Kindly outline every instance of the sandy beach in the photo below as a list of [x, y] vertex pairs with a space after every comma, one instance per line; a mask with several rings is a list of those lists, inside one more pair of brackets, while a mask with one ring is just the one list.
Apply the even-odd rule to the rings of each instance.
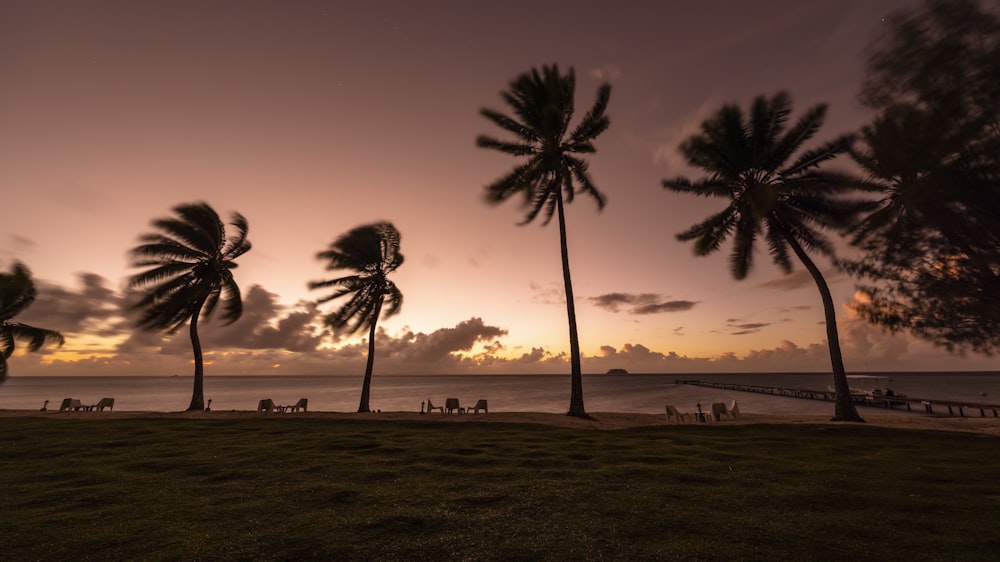
[[[486, 414], [444, 415], [436, 412], [424, 415], [411, 412], [385, 412], [365, 414], [342, 412], [310, 412], [261, 414], [251, 411], [173, 412], [121, 411], [90, 412], [86, 411], [60, 412], [56, 411], [0, 410], [0, 417], [42, 417], [52, 419], [86, 419], [161, 418], [185, 419], [283, 418], [302, 417], [328, 419], [359, 419], [383, 421], [414, 421], [426, 423], [528, 423], [580, 429], [611, 430], [644, 426], [675, 425], [667, 420], [665, 415], [634, 413], [598, 412], [590, 413], [594, 420], [585, 420], [560, 414], [525, 412], [501, 412]], [[865, 415], [866, 425], [916, 430], [957, 431], [1000, 436], [1000, 418], [972, 416], [963, 417], [916, 415], [876, 415]], [[829, 416], [815, 415], [775, 415], [743, 414], [739, 419], [717, 422], [680, 424], [700, 427], [754, 424], [815, 424], [836, 426], [853, 425], [830, 421]]]

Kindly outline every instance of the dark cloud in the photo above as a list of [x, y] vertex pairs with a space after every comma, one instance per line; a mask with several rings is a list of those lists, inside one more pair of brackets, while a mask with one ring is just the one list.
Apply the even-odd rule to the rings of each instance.
[[763, 328], [771, 325], [771, 323], [742, 323], [737, 319], [729, 319], [727, 322], [727, 327], [731, 330], [736, 330], [729, 333], [732, 335], [743, 335], [755, 333], [759, 331]]
[[[805, 287], [815, 287], [815, 282], [807, 270], [801, 269], [774, 279], [756, 285], [755, 287], [786, 291], [799, 289]], [[845, 276], [837, 270], [827, 270], [822, 273], [827, 283], [831, 283]]]
[[507, 335], [507, 330], [494, 326], [486, 325], [481, 318], [473, 317], [456, 325], [452, 328], [441, 328], [429, 334], [408, 332], [402, 336], [387, 343], [388, 354], [410, 361], [424, 363], [439, 361], [448, 357], [455, 352], [471, 350], [476, 343], [481, 342], [489, 343], [496, 338]]
[[314, 303], [301, 303], [296, 307], [290, 309], [279, 304], [277, 295], [267, 291], [259, 285], [252, 285], [243, 298], [243, 314], [240, 319], [227, 327], [214, 322], [205, 325], [210, 326], [203, 336], [206, 345], [223, 349], [231, 348], [257, 350], [284, 349], [290, 351], [314, 351], [323, 340], [324, 330], [317, 328], [320, 312]]
[[663, 295], [647, 293], [640, 294], [620, 293], [616, 292], [597, 296], [589, 299], [595, 306], [613, 312], [618, 312], [623, 308], [628, 308], [628, 313], [639, 315], [686, 311], [691, 309], [698, 303], [693, 301], [681, 300], [666, 301]]
[[535, 282], [531, 282], [529, 286], [533, 293], [532, 301], [541, 304], [566, 304], [564, 289], [561, 285], [553, 284], [545, 286]]
[[637, 307], [631, 311], [635, 314], [652, 314], [668, 312], [677, 312], [690, 310], [698, 303], [691, 301], [679, 300], [677, 301], [669, 301]]
[[85, 332], [106, 337], [120, 334], [128, 328], [123, 310], [124, 300], [116, 291], [108, 286], [108, 281], [99, 275], [91, 273], [81, 273], [77, 275], [80, 287], [70, 288], [36, 279], [36, 301], [17, 319], [25, 323], [62, 332], [65, 334]]

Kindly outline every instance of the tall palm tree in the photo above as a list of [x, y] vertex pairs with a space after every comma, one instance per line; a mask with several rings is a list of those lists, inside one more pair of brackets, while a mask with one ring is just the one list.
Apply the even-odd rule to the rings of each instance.
[[7, 359], [15, 352], [15, 339], [28, 340], [28, 352], [38, 351], [46, 342], [54, 342], [61, 346], [64, 342], [64, 338], [59, 332], [12, 321], [13, 319], [29, 307], [35, 301], [36, 291], [29, 271], [23, 264], [15, 262], [9, 274], [0, 273], [0, 383], [8, 376]]
[[736, 279], [744, 279], [752, 265], [754, 242], [763, 234], [772, 261], [787, 273], [792, 269], [789, 249], [812, 275], [822, 299], [836, 395], [834, 421], [861, 421], [850, 395], [840, 348], [834, 304], [827, 284], [819, 269], [809, 256], [808, 251], [832, 255], [832, 246], [819, 230], [825, 228], [846, 229], [861, 212], [871, 209], [873, 204], [865, 199], [849, 200], [838, 196], [863, 184], [848, 175], [819, 172], [817, 166], [851, 149], [852, 136], [843, 136], [802, 153], [789, 163], [793, 155], [813, 137], [823, 123], [826, 107], [822, 104], [809, 109], [790, 129], [785, 126], [791, 111], [791, 102], [787, 93], [781, 92], [772, 98], [758, 97], [753, 103], [748, 118], [736, 105], [726, 105], [715, 116], [702, 123], [702, 131], [683, 142], [680, 147], [689, 164], [707, 171], [709, 176], [696, 181], [681, 177], [662, 181], [664, 187], [677, 192], [724, 198], [729, 202], [725, 209], [676, 236], [681, 241], [694, 240], [696, 255], [712, 254], [731, 236], [734, 242], [730, 260], [731, 272]]
[[204, 410], [204, 370], [201, 344], [198, 334], [198, 318], [210, 318], [221, 300], [223, 308], [222, 317], [225, 326], [240, 318], [243, 308], [240, 290], [231, 271], [238, 266], [234, 260], [251, 249], [251, 243], [247, 240], [248, 223], [242, 215], [234, 212], [231, 219], [235, 234], [227, 239], [225, 226], [214, 209], [204, 202], [177, 205], [173, 210], [177, 216], [153, 220], [152, 225], [161, 232], [145, 234], [140, 237], [141, 244], [132, 250], [132, 267], [149, 269], [130, 277], [129, 287], [140, 291], [142, 297], [134, 304], [134, 308], [144, 310], [137, 324], [142, 329], [174, 333], [188, 321], [195, 363], [193, 395], [188, 411]]
[[[309, 282], [309, 289], [333, 287], [335, 291], [316, 301], [319, 305], [351, 294], [350, 299], [335, 311], [325, 316], [324, 323], [336, 332], [353, 334], [363, 327], [368, 327], [369, 331], [367, 362], [358, 413], [370, 413], [369, 400], [374, 358], [376, 324], [383, 311], [386, 318], [399, 312], [402, 302], [402, 292], [387, 276], [403, 263], [404, 258], [400, 251], [400, 233], [390, 222], [379, 222], [357, 227], [342, 235], [329, 245], [328, 250], [317, 253], [317, 259], [328, 261], [327, 270], [351, 269], [354, 274], [325, 281]], [[389, 299], [388, 308], [382, 310], [385, 299]]]
[[588, 163], [577, 155], [597, 152], [593, 142], [611, 123], [605, 113], [612, 87], [607, 83], [600, 85], [594, 105], [571, 132], [569, 128], [574, 112], [575, 76], [572, 68], [563, 76], [554, 64], [520, 74], [501, 95], [516, 117], [511, 117], [489, 109], [482, 109], [479, 113], [516, 138], [511, 142], [485, 135], [478, 136], [478, 147], [494, 149], [526, 160], [506, 175], [486, 187], [488, 203], [498, 204], [517, 194], [522, 194], [528, 211], [523, 224], [531, 223], [540, 213], [545, 215], [543, 225], [548, 223], [555, 213], [558, 219], [563, 275], [568, 317], [571, 361], [571, 394], [568, 415], [587, 418], [583, 398], [580, 352], [574, 301], [569, 264], [564, 204], [572, 202], [576, 193], [584, 193], [594, 198], [601, 210], [605, 203], [605, 197], [594, 185], [588, 173]]

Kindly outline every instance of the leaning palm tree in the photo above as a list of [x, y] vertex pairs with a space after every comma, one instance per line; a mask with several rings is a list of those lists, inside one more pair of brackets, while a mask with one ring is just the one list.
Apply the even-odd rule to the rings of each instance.
[[231, 218], [235, 234], [227, 239], [225, 226], [214, 209], [204, 202], [177, 205], [173, 210], [178, 216], [153, 220], [152, 225], [161, 232], [141, 235], [141, 244], [132, 250], [132, 267], [149, 269], [130, 277], [129, 287], [138, 290], [142, 295], [133, 307], [143, 311], [137, 326], [146, 330], [174, 333], [188, 321], [195, 365], [193, 395], [188, 411], [204, 410], [204, 371], [202, 350], [198, 332], [198, 318], [208, 319], [222, 300], [224, 325], [234, 322], [242, 316], [243, 306], [239, 288], [231, 271], [238, 266], [234, 260], [250, 250], [247, 220], [236, 212]]
[[575, 77], [572, 67], [566, 75], [561, 75], [557, 66], [553, 65], [522, 74], [509, 83], [509, 89], [501, 92], [501, 96], [510, 107], [516, 118], [488, 109], [482, 109], [480, 114], [515, 137], [511, 142], [484, 135], [477, 137], [477, 145], [526, 159], [506, 175], [486, 187], [488, 203], [497, 204], [522, 193], [528, 212], [522, 224], [531, 223], [540, 213], [545, 215], [543, 225], [548, 223], [555, 213], [558, 219], [563, 275], [569, 327], [571, 366], [571, 394], [568, 415], [587, 418], [583, 398], [580, 351], [569, 263], [564, 205], [572, 201], [576, 193], [583, 193], [595, 198], [599, 209], [603, 208], [606, 199], [595, 187], [588, 173], [588, 163], [577, 155], [597, 152], [592, 143], [611, 123], [605, 113], [612, 87], [605, 83], [599, 87], [594, 105], [571, 132], [569, 128], [574, 111]]
[[[310, 282], [309, 289], [333, 287], [335, 291], [317, 300], [318, 305], [351, 294], [350, 299], [335, 311], [325, 316], [324, 323], [338, 333], [352, 334], [366, 326], [369, 330], [367, 362], [358, 413], [370, 412], [369, 401], [374, 359], [376, 324], [383, 311], [386, 318], [399, 312], [402, 302], [402, 293], [387, 276], [402, 264], [404, 259], [400, 251], [400, 233], [390, 222], [380, 222], [357, 227], [342, 235], [329, 245], [328, 250], [317, 253], [317, 259], [328, 261], [327, 270], [353, 270], [354, 274], [329, 280]], [[388, 307], [383, 310], [383, 302], [388, 298]]]
[[54, 342], [61, 346], [64, 342], [64, 338], [59, 332], [12, 321], [13, 319], [25, 310], [34, 302], [36, 293], [30, 272], [23, 264], [15, 262], [10, 274], [0, 273], [0, 382], [6, 379], [8, 372], [7, 361], [15, 350], [15, 339], [28, 340], [28, 352], [38, 351], [46, 342]]
[[819, 230], [825, 228], [846, 229], [861, 212], [872, 209], [872, 202], [863, 199], [849, 200], [838, 196], [861, 186], [861, 182], [847, 175], [820, 172], [817, 166], [851, 149], [852, 136], [843, 136], [802, 153], [790, 163], [791, 157], [820, 129], [827, 107], [822, 104], [809, 109], [791, 128], [785, 126], [792, 109], [789, 96], [782, 91], [772, 98], [757, 97], [747, 118], [737, 105], [725, 105], [718, 114], [703, 123], [701, 133], [694, 135], [681, 144], [680, 149], [690, 165], [702, 168], [710, 175], [694, 182], [684, 177], [662, 181], [665, 188], [679, 192], [725, 198], [729, 203], [722, 211], [676, 236], [681, 241], [694, 240], [696, 255], [712, 254], [731, 236], [734, 242], [730, 260], [731, 271], [736, 280], [745, 278], [752, 265], [754, 243], [760, 235], [764, 237], [772, 261], [786, 272], [792, 271], [791, 251], [812, 275], [822, 299], [836, 395], [834, 421], [862, 421], [850, 395], [840, 348], [834, 304], [827, 284], [819, 269], [809, 256], [808, 250], [831, 256], [832, 246]]

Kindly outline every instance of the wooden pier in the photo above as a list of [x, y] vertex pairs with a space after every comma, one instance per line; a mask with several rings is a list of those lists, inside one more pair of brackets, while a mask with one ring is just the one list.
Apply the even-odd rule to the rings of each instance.
[[[981, 417], [987, 417], [990, 412], [994, 418], [1000, 418], [1000, 405], [920, 398], [904, 396], [875, 396], [855, 394], [851, 396], [856, 404], [893, 409], [899, 407], [911, 411], [922, 411], [928, 414], [942, 414], [946, 408], [949, 415], [963, 417], [978, 412]], [[675, 380], [675, 384], [684, 384], [718, 389], [803, 399], [834, 401], [835, 392], [824, 391], [729, 383], [723, 383], [695, 380]]]

